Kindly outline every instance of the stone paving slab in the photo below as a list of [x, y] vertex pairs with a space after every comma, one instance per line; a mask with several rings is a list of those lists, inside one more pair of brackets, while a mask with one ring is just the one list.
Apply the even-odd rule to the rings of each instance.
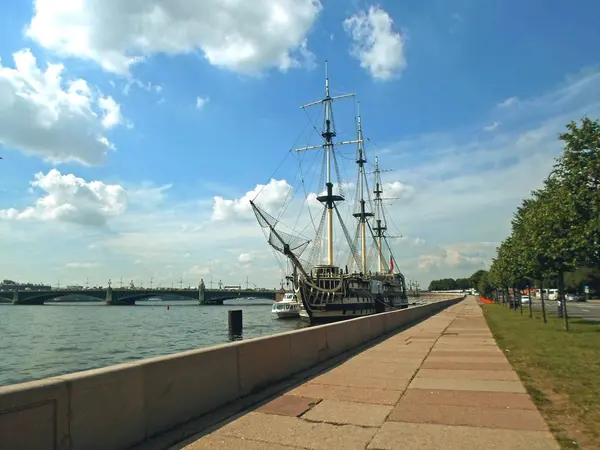
[[324, 422], [335, 424], [348, 424], [362, 426], [378, 427], [382, 425], [387, 417], [392, 411], [393, 407], [391, 406], [368, 404], [334, 400], [324, 400], [302, 416], [305, 420]]
[[[507, 409], [465, 406], [445, 405], [409, 405], [401, 400], [390, 415], [388, 421], [419, 423], [426, 423], [448, 425], [457, 425], [518, 430], [547, 431], [547, 427], [537, 410], [515, 409]], [[313, 413], [314, 409], [308, 413]]]
[[302, 419], [283, 416], [275, 416], [251, 412], [215, 431], [212, 435], [248, 439], [273, 444], [285, 445], [313, 449], [321, 449], [325, 450], [334, 449], [363, 450], [371, 440], [379, 428], [373, 427], [365, 427], [350, 425], [337, 425], [311, 422]]
[[374, 363], [383, 364], [416, 364], [418, 368], [423, 362], [427, 356], [426, 354], [418, 355], [414, 354], [410, 355], [404, 355], [401, 357], [391, 357], [386, 359], [382, 359], [381, 355], [364, 354], [353, 358], [353, 361], [359, 362], [366, 365]]
[[[491, 351], [495, 352], [497, 348], [497, 344], [483, 343], [455, 342], [445, 341], [436, 343], [434, 347], [435, 350], [450, 351], [478, 352]], [[479, 338], [474, 338], [475, 340]]]
[[463, 370], [433, 369], [421, 368], [416, 376], [418, 378], [448, 379], [453, 378], [457, 378], [463, 380], [508, 380], [519, 381], [517, 374], [512, 370]]
[[530, 398], [528, 394], [520, 393], [491, 392], [479, 391], [433, 390], [411, 389], [406, 391], [402, 398], [402, 402], [410, 406], [421, 405], [441, 405], [473, 407], [502, 408], [500, 409], [523, 409], [536, 410], [536, 407]]
[[435, 347], [429, 354], [427, 358], [430, 362], [431, 358], [442, 357], [476, 358], [480, 357], [491, 358], [495, 358], [500, 359], [508, 363], [508, 361], [501, 351], [491, 348], [482, 350], [478, 349], [475, 351], [453, 350], [448, 350], [442, 349]]
[[476, 362], [466, 363], [447, 361], [449, 362], [434, 362], [426, 361], [421, 365], [421, 370], [428, 369], [457, 370], [488, 370], [492, 371], [497, 370], [499, 371], [512, 370], [512, 366], [508, 362], [496, 363], [482, 363]]
[[210, 435], [184, 447], [188, 450], [284, 450], [297, 449], [300, 447], [295, 447], [284, 445], [275, 444], [252, 440], [245, 438], [236, 438], [224, 436]]
[[559, 450], [558, 445], [548, 432], [520, 430], [511, 430], [431, 424], [417, 424], [397, 422], [386, 422], [379, 430], [367, 448], [375, 450], [511, 450]]
[[404, 391], [410, 382], [412, 377], [408, 376], [401, 378], [392, 379], [386, 378], [375, 378], [367, 375], [357, 376], [351, 371], [349, 371], [344, 374], [333, 374], [327, 373], [314, 378], [312, 381], [313, 383], [329, 385], [348, 386], [358, 388], [371, 388], [389, 390], [399, 390]]
[[189, 450], [206, 449], [283, 450], [293, 448], [316, 449], [401, 449], [436, 450], [445, 449], [468, 450], [498, 449], [515, 450], [558, 450], [558, 446], [515, 372], [495, 342], [475, 299], [471, 297], [410, 328], [405, 330], [347, 360], [343, 363], [287, 391], [277, 398], [203, 436], [185, 448]]
[[454, 378], [414, 378], [408, 388], [429, 389], [445, 389], [454, 390], [477, 391], [504, 392], [527, 393], [520, 381], [477, 380]]
[[353, 387], [332, 385], [327, 385], [317, 384], [310, 382], [302, 385], [288, 392], [289, 395], [294, 395], [333, 400], [339, 400], [360, 403], [366, 403], [388, 405], [392, 406], [396, 404], [404, 392], [400, 390], [387, 390], [366, 388], [362, 389], [357, 389]]
[[426, 361], [429, 362], [443, 363], [447, 362], [466, 363], [503, 363], [507, 362], [506, 358], [502, 354], [491, 356], [483, 356], [479, 355], [471, 356], [439, 356], [438, 357], [439, 353], [434, 354], [433, 351], [431, 356], [427, 357]]
[[282, 395], [257, 409], [256, 411], [261, 413], [270, 414], [285, 415], [294, 417], [298, 417], [308, 411], [320, 402], [321, 398], [314, 398], [302, 396], [290, 395]]
[[357, 363], [352, 365], [344, 365], [331, 370], [328, 374], [335, 376], [339, 375], [355, 377], [372, 377], [396, 380], [397, 379], [404, 379], [411, 378], [419, 368], [419, 364], [403, 364], [393, 363], [383, 364], [376, 362], [366, 365]]

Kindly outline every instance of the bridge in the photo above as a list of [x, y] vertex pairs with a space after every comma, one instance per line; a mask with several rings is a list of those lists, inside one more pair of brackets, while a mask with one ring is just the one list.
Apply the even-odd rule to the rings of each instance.
[[279, 290], [247, 289], [226, 290], [222, 289], [206, 289], [202, 281], [197, 288], [180, 289], [172, 288], [158, 289], [128, 288], [88, 289], [83, 290], [63, 289], [36, 291], [6, 291], [0, 292], [0, 297], [17, 305], [43, 305], [45, 302], [63, 297], [74, 296], [84, 296], [99, 299], [109, 305], [121, 306], [128, 305], [135, 305], [137, 301], [155, 297], [180, 297], [198, 301], [199, 305], [222, 305], [224, 301], [240, 298], [248, 297], [272, 300], [280, 300], [283, 296], [283, 291]]

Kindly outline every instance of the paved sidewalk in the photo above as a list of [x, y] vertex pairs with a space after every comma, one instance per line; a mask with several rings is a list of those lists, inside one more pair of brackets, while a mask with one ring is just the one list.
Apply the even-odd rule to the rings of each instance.
[[247, 413], [187, 446], [185, 450], [216, 449], [262, 450], [299, 448], [320, 449], [436, 449], [486, 449], [535, 450], [559, 448], [514, 371], [496, 344], [474, 297], [468, 299], [407, 330], [353, 357], [331, 370], [314, 378], [255, 410]]

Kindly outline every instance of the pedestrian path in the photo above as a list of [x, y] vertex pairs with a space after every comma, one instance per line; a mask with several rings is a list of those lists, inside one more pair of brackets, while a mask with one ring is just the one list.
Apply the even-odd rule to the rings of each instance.
[[474, 297], [469, 297], [460, 303], [364, 351], [329, 371], [309, 380], [266, 404], [243, 415], [186, 446], [185, 450], [216, 449], [270, 450], [299, 448], [314, 449], [401, 449], [405, 450], [450, 449], [464, 450], [473, 449], [542, 450], [559, 448], [516, 374], [494, 340]]

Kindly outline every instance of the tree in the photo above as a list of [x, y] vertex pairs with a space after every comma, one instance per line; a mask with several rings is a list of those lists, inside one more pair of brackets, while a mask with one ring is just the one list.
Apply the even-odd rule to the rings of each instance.
[[[516, 238], [521, 256], [520, 262], [522, 273], [528, 280], [527, 284], [530, 289], [534, 284], [533, 279], [539, 279], [541, 287], [541, 300], [542, 312], [544, 323], [547, 323], [545, 307], [545, 300], [543, 294], [543, 284], [545, 265], [540, 252], [535, 246], [533, 235], [534, 230], [537, 225], [538, 214], [536, 209], [538, 205], [535, 199], [525, 199], [515, 213], [512, 220], [512, 233]], [[532, 310], [532, 301], [531, 297], [528, 305], [530, 319], [533, 315]]]
[[451, 278], [443, 278], [445, 279], [432, 280], [429, 286], [429, 291], [438, 290], [454, 290], [459, 289], [455, 280]]
[[[600, 280], [600, 121], [583, 118], [579, 124], [572, 122], [567, 125], [567, 131], [559, 135], [559, 139], [564, 142], [564, 153], [557, 159], [554, 169], [543, 183], [543, 188], [532, 193], [531, 198], [524, 200], [512, 219], [512, 232], [498, 248], [486, 281], [504, 293], [512, 286], [515, 291], [522, 286], [526, 278], [528, 286], [532, 279], [538, 278], [542, 289], [545, 280], [556, 278], [559, 290], [559, 315], [563, 316], [566, 331], [568, 327], [567, 305], [564, 298], [566, 281], [568, 286], [581, 288], [582, 284]], [[542, 310], [546, 321], [544, 301], [542, 294]]]
[[469, 278], [470, 282], [470, 287], [476, 289], [481, 293], [483, 292], [479, 290], [479, 286], [480, 282], [483, 277], [487, 277], [488, 273], [488, 271], [481, 269], [472, 274]]
[[596, 291], [600, 290], [600, 269], [589, 267], [578, 267], [578, 268], [565, 274], [565, 286], [567, 290], [573, 291], [578, 293], [582, 293], [585, 286], [589, 286], [591, 289]]
[[570, 122], [567, 126], [567, 132], [560, 134], [559, 139], [565, 143], [564, 151], [555, 166], [556, 177], [568, 194], [571, 205], [570, 211], [577, 220], [569, 234], [572, 248], [576, 254], [576, 263], [581, 266], [600, 268], [600, 121], [584, 117], [579, 126], [574, 122]]
[[482, 297], [488, 298], [492, 296], [494, 289], [493, 285], [490, 281], [490, 277], [489, 272], [481, 270], [483, 271], [478, 271], [478, 276], [476, 277], [477, 283], [475, 287]]
[[506, 261], [501, 258], [501, 252], [500, 254], [501, 247], [497, 247], [497, 257], [493, 261], [486, 281], [498, 291], [502, 294], [502, 302], [506, 304], [508, 300], [507, 295], [508, 295], [509, 281], [506, 268]]
[[457, 278], [455, 281], [456, 285], [456, 289], [465, 290], [470, 289], [471, 287], [471, 280], [468, 278]]

